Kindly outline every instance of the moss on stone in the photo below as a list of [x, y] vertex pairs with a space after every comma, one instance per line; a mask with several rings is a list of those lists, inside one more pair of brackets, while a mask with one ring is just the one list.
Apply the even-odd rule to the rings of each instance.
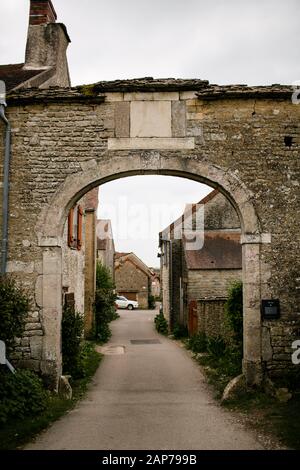
[[92, 85], [84, 85], [78, 86], [78, 89], [80, 93], [86, 96], [93, 96], [91, 97], [97, 96], [98, 93], [96, 89], [96, 85], [94, 84], [90, 84]]

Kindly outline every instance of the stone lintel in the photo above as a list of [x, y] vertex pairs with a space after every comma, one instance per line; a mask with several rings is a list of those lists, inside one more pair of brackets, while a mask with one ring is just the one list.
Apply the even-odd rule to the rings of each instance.
[[124, 138], [116, 139], [112, 138], [108, 139], [108, 150], [151, 150], [155, 149], [160, 150], [189, 150], [195, 148], [195, 140], [192, 136], [191, 138]]
[[39, 246], [44, 247], [61, 247], [62, 245], [62, 241], [60, 237], [39, 237], [38, 244]]
[[261, 234], [243, 234], [241, 237], [241, 243], [242, 245], [247, 244], [270, 244], [271, 242], [271, 233], [263, 233]]

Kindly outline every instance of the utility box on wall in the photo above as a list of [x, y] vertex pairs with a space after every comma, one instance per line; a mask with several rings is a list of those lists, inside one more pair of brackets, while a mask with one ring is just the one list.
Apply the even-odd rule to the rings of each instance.
[[271, 300], [262, 300], [261, 303], [261, 308], [262, 318], [267, 320], [270, 319], [276, 319], [280, 318], [280, 304], [279, 299], [273, 299]]

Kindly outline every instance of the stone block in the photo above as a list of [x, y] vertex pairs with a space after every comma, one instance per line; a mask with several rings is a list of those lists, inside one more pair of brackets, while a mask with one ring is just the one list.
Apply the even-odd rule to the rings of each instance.
[[123, 150], [184, 150], [195, 149], [195, 141], [192, 137], [190, 138], [130, 138], [108, 139], [108, 150], [114, 150], [112, 151]]
[[181, 91], [179, 95], [181, 101], [182, 100], [193, 100], [197, 99], [196, 92], [194, 91]]
[[124, 93], [120, 92], [107, 92], [109, 93], [105, 93], [105, 101], [108, 102], [120, 102], [124, 100]]
[[11, 261], [7, 263], [7, 272], [10, 273], [21, 273], [32, 274], [34, 271], [34, 262], [25, 263], [23, 262], [17, 261], [15, 262]]
[[186, 111], [185, 102], [175, 101], [173, 102], [172, 103], [172, 136], [175, 137], [185, 137], [186, 135]]
[[273, 354], [270, 337], [270, 331], [268, 328], [264, 327], [262, 327], [262, 358], [264, 361], [268, 361], [272, 360]]
[[156, 137], [172, 137], [171, 120], [171, 101], [154, 101], [156, 102], [148, 101], [137, 101], [135, 102], [131, 102], [130, 109], [130, 137], [134, 138], [138, 137], [142, 138], [147, 137], [151, 138]]
[[230, 381], [225, 388], [221, 401], [224, 402], [232, 400], [238, 397], [240, 393], [241, 393], [246, 390], [246, 381], [244, 375], [241, 374]]
[[130, 137], [130, 103], [128, 102], [119, 102], [115, 104], [115, 135], [117, 138], [122, 137]]
[[31, 358], [33, 359], [40, 360], [42, 356], [42, 348], [43, 338], [39, 336], [34, 336], [30, 338], [30, 348]]
[[25, 331], [29, 331], [40, 330], [42, 329], [40, 323], [27, 323], [25, 326]]

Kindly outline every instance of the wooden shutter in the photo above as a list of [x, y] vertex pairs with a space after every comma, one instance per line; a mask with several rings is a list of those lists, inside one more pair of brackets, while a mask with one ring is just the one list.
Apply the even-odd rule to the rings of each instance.
[[74, 208], [72, 208], [69, 213], [68, 220], [68, 245], [69, 247], [73, 247], [74, 240], [73, 231], [73, 224], [74, 212]]
[[78, 210], [77, 215], [78, 213], [77, 230], [77, 249], [80, 250], [82, 246], [82, 234], [83, 216], [83, 211], [81, 207], [82, 206], [78, 206]]

